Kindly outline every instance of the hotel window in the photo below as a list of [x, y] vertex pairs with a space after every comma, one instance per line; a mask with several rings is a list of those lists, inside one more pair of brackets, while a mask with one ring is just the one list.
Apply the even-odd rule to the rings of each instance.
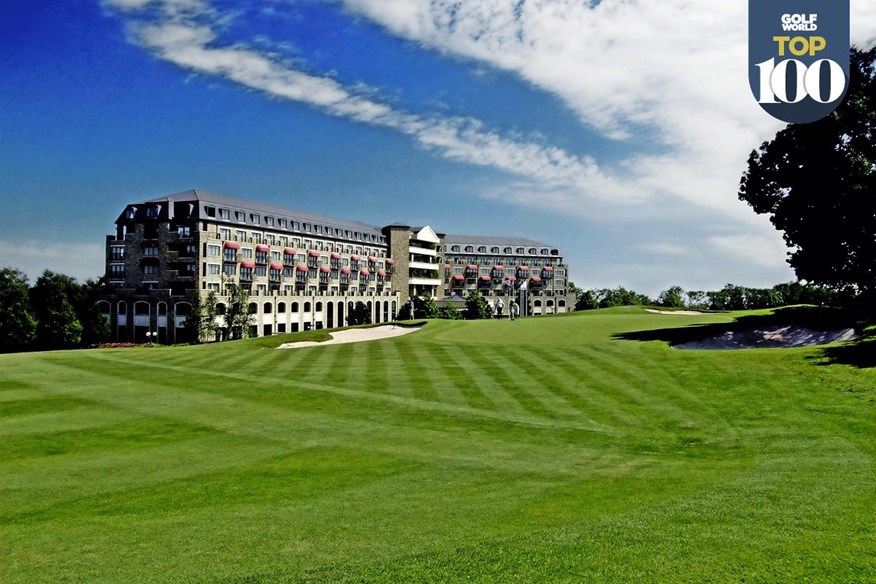
[[235, 262], [237, 259], [237, 250], [229, 248], [225, 248], [223, 256], [224, 261], [229, 262]]
[[497, 246], [493, 246], [491, 249], [491, 253], [496, 254], [500, 253], [500, 248]]
[[220, 265], [218, 264], [207, 264], [207, 274], [210, 275], [219, 275], [220, 273]]
[[265, 238], [266, 243], [273, 244], [275, 240], [275, 236], [272, 234], [267, 234], [266, 233]]
[[228, 276], [232, 276], [236, 275], [236, 268], [237, 268], [236, 264], [225, 264], [223, 267], [223, 271], [224, 275]]
[[125, 271], [125, 266], [122, 264], [114, 264], [110, 266], [110, 271], [111, 277], [119, 278], [124, 277]]
[[111, 260], [116, 261], [120, 261], [124, 259], [125, 253], [125, 248], [122, 246], [111, 246]]
[[456, 253], [460, 252], [460, 246], [458, 245], [455, 245], [451, 246], [451, 252], [456, 252]]
[[209, 282], [211, 283], [207, 283], [207, 287], [205, 288], [209, 291], [219, 292], [219, 287], [220, 286], [218, 282]]
[[151, 264], [143, 266], [143, 274], [146, 275], [157, 275], [158, 273], [158, 266], [153, 264]]
[[229, 209], [220, 208], [219, 211], [219, 218], [227, 220], [230, 218], [230, 213]]
[[220, 238], [225, 239], [230, 239], [231, 237], [231, 230], [227, 228], [219, 228], [219, 232]]
[[479, 246], [478, 249], [478, 253], [486, 253], [487, 249], [486, 246]]
[[247, 259], [252, 259], [253, 255], [253, 250], [250, 248], [241, 248], [242, 258]]
[[323, 234], [324, 230], [322, 225], [316, 225], [315, 228], [315, 232], [318, 234]]
[[251, 236], [252, 240], [256, 243], [260, 243], [261, 241], [261, 234], [257, 232], [251, 232]]
[[267, 262], [268, 252], [264, 251], [256, 250], [255, 259], [257, 263], [259, 263], [263, 264]]
[[179, 237], [184, 237], [186, 238], [191, 237], [191, 227], [189, 226], [178, 226], [177, 233]]
[[261, 277], [267, 276], [266, 275], [266, 270], [267, 270], [266, 266], [260, 265], [262, 266], [256, 266], [255, 270], [256, 276]]
[[147, 257], [154, 257], [158, 256], [158, 247], [156, 246], [151, 246], [143, 249], [143, 255]]
[[282, 219], [278, 219], [278, 224], [279, 228], [283, 229], [287, 229], [288, 227], [288, 219], [284, 219], [280, 218]]
[[220, 245], [208, 244], [207, 247], [207, 251], [206, 255], [210, 257], [215, 257], [220, 255]]
[[271, 260], [274, 261], [280, 261], [281, 259], [281, 252], [279, 251], [271, 251], [270, 256], [271, 254]]
[[246, 218], [245, 212], [241, 211], [236, 211], [235, 214], [235, 219], [240, 222], [244, 222]]
[[312, 231], [312, 225], [309, 223], [305, 223], [304, 226], [304, 231], [307, 233], [311, 233]]
[[252, 280], [253, 276], [253, 268], [249, 267], [241, 267], [240, 272], [240, 280]]
[[527, 253], [531, 255], [536, 255], [537, 253], [537, 252], [536, 248], [529, 248]]
[[159, 216], [161, 207], [158, 205], [154, 205], [156, 206], [151, 206], [147, 207], [146, 214], [147, 218], [155, 218]]
[[279, 245], [284, 246], [284, 247], [288, 245], [288, 237], [284, 236], [280, 236], [278, 239], [279, 243]]
[[300, 229], [300, 222], [298, 221], [294, 221], [293, 220], [292, 225], [293, 230], [299, 231]]
[[273, 217], [270, 217], [266, 216], [265, 219], [265, 224], [268, 226], [274, 226], [274, 224], [275, 222]]
[[503, 249], [503, 253], [506, 254], [511, 254], [513, 251], [511, 247], [506, 247]]
[[525, 253], [525, 249], [522, 247], [517, 247], [515, 251], [516, 254], [520, 254], [521, 255]]
[[236, 230], [235, 233], [236, 237], [241, 241], [245, 241], [246, 239], [246, 232], [242, 230]]

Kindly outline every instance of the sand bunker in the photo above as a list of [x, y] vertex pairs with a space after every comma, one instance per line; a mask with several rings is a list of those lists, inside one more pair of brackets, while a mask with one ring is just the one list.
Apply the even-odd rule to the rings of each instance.
[[404, 335], [419, 330], [420, 327], [406, 327], [390, 325], [376, 327], [353, 329], [349, 329], [336, 332], [330, 334], [332, 338], [327, 341], [319, 342], [307, 341], [288, 343], [284, 343], [277, 348], [282, 349], [286, 349], [349, 343], [375, 340], [394, 337]]
[[720, 335], [700, 340], [674, 345], [679, 349], [709, 349], [722, 350], [731, 349], [796, 347], [826, 344], [856, 339], [855, 329], [850, 328], [828, 331], [818, 331], [799, 326], [787, 325], [768, 329], [754, 329], [742, 331], [727, 331]]

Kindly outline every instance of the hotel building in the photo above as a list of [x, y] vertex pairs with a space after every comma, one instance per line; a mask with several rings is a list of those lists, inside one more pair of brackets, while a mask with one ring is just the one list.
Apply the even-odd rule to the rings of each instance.
[[382, 228], [354, 221], [337, 219], [194, 190], [128, 204], [116, 220], [116, 232], [106, 238], [106, 272], [107, 292], [101, 304], [117, 340], [140, 342], [151, 339], [164, 343], [191, 341], [184, 323], [196, 304], [213, 291], [220, 326], [229, 301], [228, 286], [233, 283], [248, 291], [248, 309], [251, 315], [250, 337], [343, 325], [354, 306], [362, 301], [375, 323], [392, 321], [409, 297], [430, 295], [439, 302], [461, 302], [470, 290], [477, 290], [490, 301], [514, 295], [524, 301], [522, 313], [534, 315], [570, 311], [575, 299], [568, 294], [567, 268], [557, 248], [526, 239], [455, 236], [436, 232], [429, 226], [412, 227], [395, 223]]

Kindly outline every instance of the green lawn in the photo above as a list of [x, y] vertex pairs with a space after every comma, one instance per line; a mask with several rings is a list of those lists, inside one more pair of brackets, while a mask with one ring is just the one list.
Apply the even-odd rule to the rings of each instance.
[[646, 330], [730, 321], [737, 315], [655, 315], [636, 308], [515, 321], [430, 322], [413, 334], [381, 341], [280, 351], [269, 348], [290, 337], [191, 346], [0, 355], [0, 582], [213, 582], [231, 584], [282, 582], [876, 582], [876, 367], [861, 367], [860, 357], [875, 346], [739, 351], [680, 351]]

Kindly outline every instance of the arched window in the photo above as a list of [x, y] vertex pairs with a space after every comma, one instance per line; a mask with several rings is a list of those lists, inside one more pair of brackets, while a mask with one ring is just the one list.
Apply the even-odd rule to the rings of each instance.
[[279, 302], [277, 306], [277, 312], [280, 313], [285, 313], [286, 311], [286, 303], [284, 302]]
[[180, 302], [175, 304], [174, 309], [176, 316], [187, 316], [191, 314], [192, 310], [192, 305], [187, 302]]
[[227, 310], [226, 304], [222, 303], [217, 303], [215, 309], [216, 314], [219, 315], [225, 315]]
[[273, 309], [272, 303], [266, 301], [263, 305], [263, 312], [266, 314], [271, 314]]
[[119, 301], [118, 304], [118, 314], [121, 315], [126, 315], [128, 310], [126, 301]]
[[291, 307], [291, 312], [299, 312], [300, 308], [299, 303], [297, 302], [292, 302]]
[[322, 302], [317, 302], [316, 305], [315, 309], [318, 313], [319, 312], [323, 310], [323, 306]]
[[304, 312], [310, 312], [311, 310], [311, 304], [309, 301], [304, 303]]
[[134, 312], [135, 316], [141, 316], [150, 314], [150, 307], [148, 303], [142, 301], [138, 301], [134, 303]]
[[254, 302], [250, 302], [248, 308], [249, 314], [257, 314], [258, 310], [258, 304]]
[[157, 312], [158, 316], [167, 316], [167, 304], [164, 302], [159, 302], [157, 305]]

